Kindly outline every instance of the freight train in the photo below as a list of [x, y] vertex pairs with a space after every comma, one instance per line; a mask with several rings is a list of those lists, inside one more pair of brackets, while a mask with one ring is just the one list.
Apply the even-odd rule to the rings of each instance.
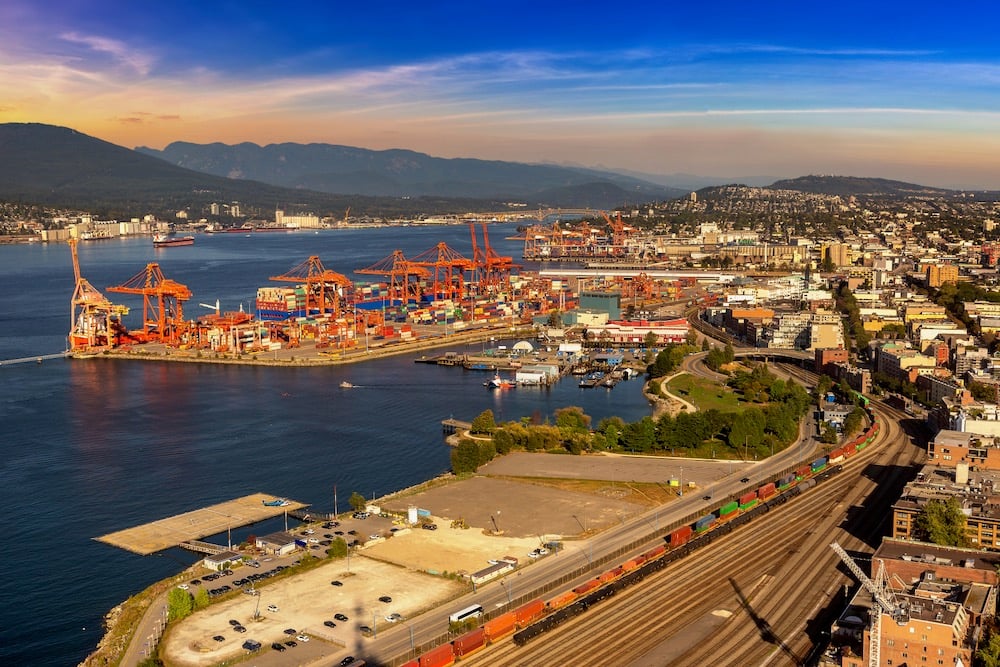
[[513, 635], [513, 642], [519, 646], [584, 612], [593, 605], [634, 584], [761, 515], [768, 512], [841, 471], [841, 463], [872, 443], [881, 430], [864, 396], [862, 403], [871, 425], [865, 432], [847, 444], [777, 479], [745, 493], [689, 524], [679, 527], [663, 537], [666, 542], [546, 601], [537, 599], [499, 616], [449, 642], [423, 653], [420, 657], [405, 663], [400, 667], [446, 667], [503, 638]]

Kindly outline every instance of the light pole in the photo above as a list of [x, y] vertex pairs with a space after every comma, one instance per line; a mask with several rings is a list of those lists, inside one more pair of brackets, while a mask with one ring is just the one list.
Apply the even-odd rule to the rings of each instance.
[[508, 606], [511, 604], [511, 591], [509, 586], [505, 580], [501, 580], [500, 583], [503, 587], [506, 594]]
[[680, 467], [679, 489], [679, 496], [683, 496], [683, 467]]

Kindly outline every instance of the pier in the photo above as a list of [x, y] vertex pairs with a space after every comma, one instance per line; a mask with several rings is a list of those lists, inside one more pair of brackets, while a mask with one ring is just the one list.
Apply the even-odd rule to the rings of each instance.
[[56, 353], [11, 359], [0, 360], [0, 366], [12, 365], [26, 363], [41, 363], [46, 360], [61, 359], [67, 358], [70, 354], [69, 352], [63, 352], [59, 353]]
[[[265, 505], [264, 501], [271, 502], [276, 496], [261, 493], [257, 493], [108, 534], [95, 538], [99, 541], [142, 555], [148, 555], [171, 547], [197, 543], [200, 538], [228, 532], [232, 529], [244, 526], [307, 507], [304, 503], [290, 501], [284, 506]], [[210, 543], [203, 543], [207, 547], [216, 547]]]
[[465, 430], [466, 431], [471, 429], [472, 425], [471, 423], [450, 418], [441, 421], [443, 430], [446, 435], [451, 435], [456, 433], [461, 430]]

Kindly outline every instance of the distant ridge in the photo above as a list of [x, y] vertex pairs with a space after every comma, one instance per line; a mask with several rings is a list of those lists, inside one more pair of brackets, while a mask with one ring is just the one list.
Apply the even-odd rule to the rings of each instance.
[[284, 143], [261, 146], [253, 143], [230, 145], [220, 143], [202, 144], [175, 141], [161, 151], [139, 146], [136, 151], [163, 159], [177, 166], [236, 179], [251, 179], [283, 187], [304, 188], [335, 194], [404, 197], [426, 196], [516, 200], [531, 204], [542, 203], [557, 206], [583, 205], [581, 199], [589, 199], [588, 205], [608, 208], [628, 202], [644, 202], [667, 199], [680, 195], [683, 191], [622, 174], [583, 168], [461, 158], [440, 158], [405, 149], [375, 150], [321, 143]]
[[907, 197], [918, 196], [937, 196], [941, 197], [956, 196], [957, 191], [880, 178], [875, 178], [823, 175], [810, 175], [791, 179], [778, 180], [767, 187], [774, 189], [794, 190], [811, 193], [844, 196]]

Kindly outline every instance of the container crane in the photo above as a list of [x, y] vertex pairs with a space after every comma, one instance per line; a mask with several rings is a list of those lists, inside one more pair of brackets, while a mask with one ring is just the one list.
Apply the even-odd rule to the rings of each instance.
[[173, 280], [165, 278], [158, 263], [149, 263], [145, 269], [123, 283], [119, 285], [107, 288], [111, 292], [143, 295], [143, 335], [148, 339], [153, 339], [168, 344], [178, 343], [187, 326], [183, 317], [183, 303], [191, 298], [192, 294], [188, 287]]
[[391, 255], [368, 267], [356, 270], [357, 274], [363, 274], [385, 276], [388, 280], [388, 294], [390, 301], [398, 301], [404, 305], [410, 300], [419, 300], [419, 281], [429, 278], [431, 274], [427, 269], [406, 259], [401, 250], [395, 250]]
[[292, 268], [287, 273], [269, 278], [270, 281], [299, 283], [304, 285], [306, 293], [305, 312], [309, 315], [331, 313], [335, 319], [341, 316], [347, 292], [353, 289], [353, 282], [344, 275], [326, 268], [317, 256], [310, 256], [307, 260]]
[[472, 241], [475, 279], [482, 294], [495, 294], [510, 288], [510, 276], [513, 269], [521, 267], [513, 263], [512, 257], [499, 255], [489, 244], [488, 232], [486, 223], [482, 223], [483, 239], [482, 247], [477, 245], [475, 222], [469, 222]]
[[78, 240], [74, 238], [69, 240], [75, 280], [75, 287], [71, 302], [71, 325], [69, 335], [69, 348], [74, 351], [94, 347], [105, 346], [114, 347], [127, 332], [120, 319], [129, 312], [128, 307], [111, 303], [102, 293], [92, 286], [86, 278], [82, 277], [77, 248]]
[[883, 561], [879, 560], [875, 574], [875, 580], [870, 579], [843, 548], [835, 541], [830, 546], [873, 598], [873, 606], [870, 613], [871, 621], [869, 632], [869, 638], [868, 661], [869, 667], [880, 667], [881, 627], [881, 619], [883, 614], [888, 614], [898, 621], [906, 616], [906, 612], [896, 599], [888, 584]]
[[616, 217], [613, 221], [606, 213], [602, 212], [601, 214], [611, 229], [612, 233], [612, 254], [623, 254], [625, 249], [625, 241], [627, 237], [634, 229], [624, 224], [621, 217], [621, 211], [616, 211]]
[[434, 247], [412, 258], [409, 263], [415, 266], [424, 267], [432, 271], [434, 299], [443, 298], [462, 300], [465, 295], [466, 272], [472, 270], [474, 263], [451, 248], [444, 242], [440, 242]]

